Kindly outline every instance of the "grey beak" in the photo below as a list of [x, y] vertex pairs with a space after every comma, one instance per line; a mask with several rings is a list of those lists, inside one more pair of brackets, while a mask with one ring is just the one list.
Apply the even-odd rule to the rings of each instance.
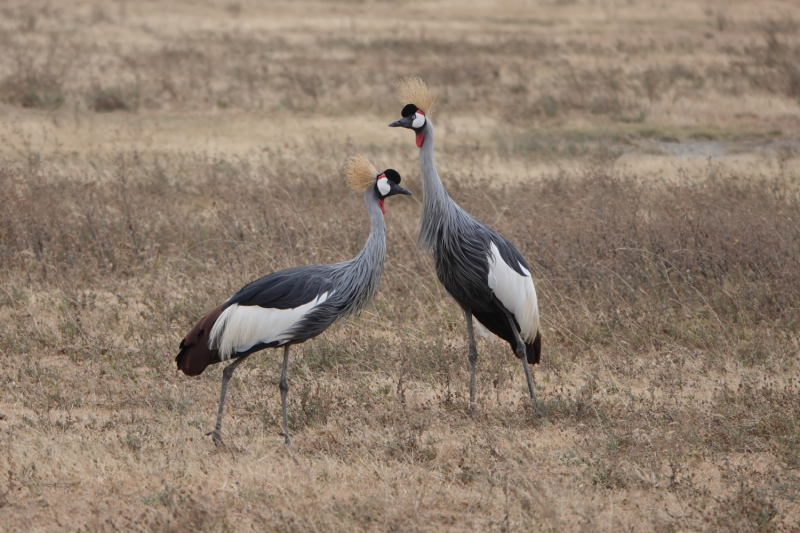
[[389, 127], [399, 127], [412, 128], [413, 119], [413, 115], [411, 115], [389, 124]]
[[412, 195], [412, 193], [406, 189], [398, 185], [397, 187], [401, 190], [397, 191], [400, 193], [398, 194], [411, 195]]

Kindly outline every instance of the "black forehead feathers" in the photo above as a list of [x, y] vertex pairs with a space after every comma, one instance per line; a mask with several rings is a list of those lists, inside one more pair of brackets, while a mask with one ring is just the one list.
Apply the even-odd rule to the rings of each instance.
[[400, 175], [396, 170], [392, 169], [386, 169], [383, 174], [387, 177], [386, 178], [392, 181], [396, 184], [400, 184], [401, 180], [401, 176]]
[[407, 104], [402, 110], [400, 115], [404, 118], [412, 115], [416, 113], [418, 109], [414, 104]]

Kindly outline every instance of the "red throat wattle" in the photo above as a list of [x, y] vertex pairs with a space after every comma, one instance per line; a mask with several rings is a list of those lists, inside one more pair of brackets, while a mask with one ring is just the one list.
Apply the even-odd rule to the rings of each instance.
[[382, 212], [385, 215], [384, 199], [379, 199], [379, 205]]
[[[424, 140], [424, 134], [421, 130], [420, 132], [416, 133], [416, 144], [418, 148], [421, 148], [423, 144]], [[421, 110], [417, 108], [416, 114], [425, 117], [425, 113]], [[423, 121], [423, 125], [424, 127], [424, 123]]]

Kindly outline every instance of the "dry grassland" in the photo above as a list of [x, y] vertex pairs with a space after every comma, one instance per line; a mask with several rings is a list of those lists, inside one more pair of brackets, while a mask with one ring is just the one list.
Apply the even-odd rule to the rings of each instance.
[[[0, 531], [796, 531], [800, 526], [800, 202], [800, 7], [794, 2], [557, 0], [537, 2], [263, 2], [254, 0], [162, 2], [7, 0], [0, 10]], [[387, 201], [388, 258], [380, 293], [364, 312], [295, 349], [290, 371], [291, 448], [279, 437], [279, 353], [266, 351], [241, 366], [232, 383], [224, 429], [230, 449], [218, 453], [204, 433], [212, 428], [222, 368], [191, 379], [177, 373], [173, 359], [179, 341], [194, 321], [244, 283], [277, 268], [348, 259], [363, 245], [369, 227], [362, 201], [339, 183], [335, 168], [353, 148], [366, 152], [380, 168], [395, 167], [416, 196]], [[385, 127], [400, 115], [390, 84], [409, 72], [423, 76], [443, 94], [436, 121], [438, 167], [454, 199], [513, 240], [532, 264], [544, 323], [543, 363], [534, 372], [544, 417], [531, 418], [522, 369], [505, 344], [480, 340], [478, 414], [467, 417], [467, 361], [463, 317], [435, 280], [430, 259], [414, 249], [422, 191], [412, 135]]]

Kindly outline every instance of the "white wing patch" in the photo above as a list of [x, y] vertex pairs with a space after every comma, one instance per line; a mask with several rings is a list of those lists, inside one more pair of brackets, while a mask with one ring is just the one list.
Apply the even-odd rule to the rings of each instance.
[[292, 309], [281, 309], [265, 308], [258, 306], [242, 306], [234, 304], [225, 309], [215, 323], [209, 335], [209, 348], [218, 349], [221, 361], [227, 360], [235, 353], [243, 352], [258, 344], [278, 341], [282, 344], [289, 339], [287, 332], [308, 313], [314, 308], [327, 300], [329, 296], [327, 292], [317, 296], [314, 300]]
[[519, 268], [524, 272], [525, 276], [520, 275], [504, 261], [496, 245], [491, 241], [488, 259], [489, 263], [488, 284], [502, 304], [514, 315], [521, 328], [521, 337], [527, 343], [532, 342], [539, 329], [539, 318], [537, 298], [533, 282], [529, 272], [523, 265], [519, 264]]

